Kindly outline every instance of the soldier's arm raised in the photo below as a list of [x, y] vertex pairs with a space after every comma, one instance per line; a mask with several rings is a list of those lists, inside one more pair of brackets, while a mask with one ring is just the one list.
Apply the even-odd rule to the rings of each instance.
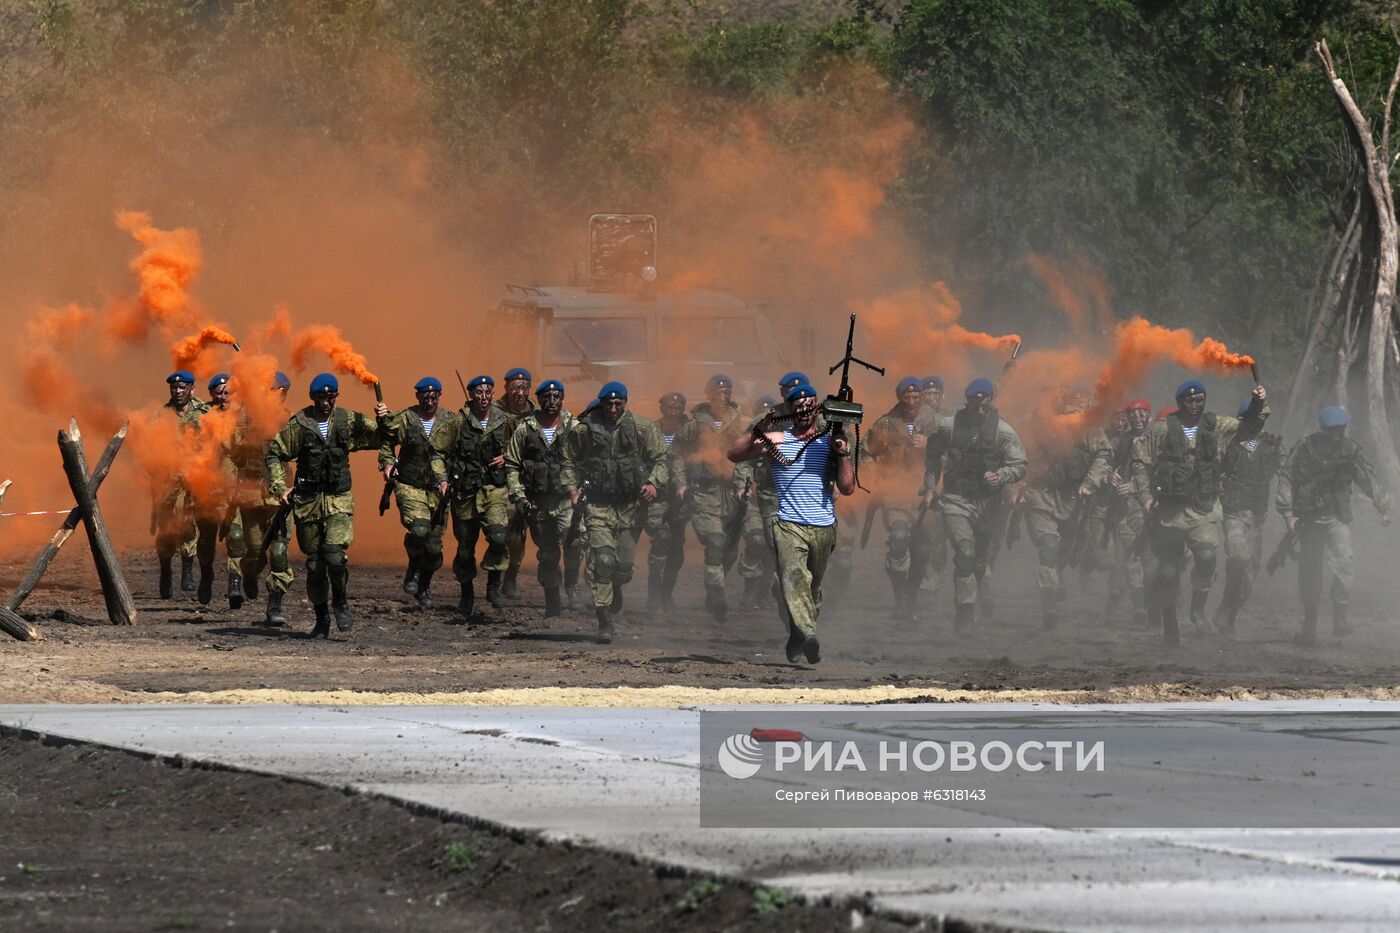
[[379, 450], [384, 439], [384, 432], [379, 422], [359, 412], [350, 412], [350, 441], [348, 450], [352, 452], [370, 449]]
[[395, 414], [386, 422], [384, 434], [381, 440], [378, 458], [378, 464], [381, 472], [393, 466], [396, 462], [395, 447], [402, 444], [407, 417], [405, 412], [400, 412]]

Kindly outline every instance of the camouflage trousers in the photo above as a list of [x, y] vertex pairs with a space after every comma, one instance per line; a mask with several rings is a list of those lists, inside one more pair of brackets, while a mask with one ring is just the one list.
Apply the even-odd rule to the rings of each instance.
[[689, 523], [688, 504], [682, 503], [668, 523], [667, 517], [672, 501], [659, 499], [647, 505], [644, 529], [651, 543], [648, 559], [648, 586], [664, 587], [668, 593], [674, 585], [685, 560], [685, 548], [686, 528]]
[[938, 501], [949, 544], [953, 553], [954, 601], [957, 606], [977, 603], [980, 587], [985, 586], [990, 557], [1005, 532], [1007, 511], [1004, 500], [1000, 497], [976, 501], [945, 495]]
[[1144, 571], [1143, 560], [1138, 547], [1138, 540], [1143, 533], [1143, 511], [1133, 503], [1127, 503], [1116, 512], [1111, 512], [1106, 520], [1110, 527], [1110, 544], [1113, 554], [1109, 578], [1109, 594], [1120, 598], [1124, 595], [1142, 594], [1144, 584]]
[[506, 488], [490, 486], [481, 488], [455, 500], [451, 507], [453, 532], [457, 543], [457, 549], [453, 564], [453, 572], [456, 579], [463, 584], [471, 582], [477, 574], [476, 548], [478, 540], [484, 532], [488, 545], [480, 565], [488, 571], [505, 571], [509, 565], [507, 538], [508, 506]]
[[406, 530], [404, 546], [410, 564], [419, 570], [434, 572], [443, 565], [443, 539], [446, 531], [445, 523], [436, 525], [432, 523], [434, 513], [439, 504], [439, 497], [435, 489], [424, 489], [400, 483], [395, 483], [395, 498], [401, 523]]
[[822, 603], [822, 586], [830, 558], [836, 546], [837, 526], [809, 526], [777, 519], [772, 526], [781, 595], [780, 612], [786, 625], [796, 629], [803, 637], [814, 635]]
[[323, 606], [330, 602], [340, 607], [347, 603], [349, 568], [347, 551], [353, 541], [353, 514], [333, 513], [314, 519], [296, 519], [296, 536], [298, 546], [306, 557], [307, 597], [314, 606]]
[[1251, 511], [1225, 515], [1222, 522], [1225, 556], [1225, 582], [1221, 608], [1237, 610], [1241, 608], [1252, 591], [1253, 582], [1260, 566], [1262, 555], [1263, 516]]
[[690, 498], [692, 525], [704, 550], [704, 581], [706, 586], [723, 586], [727, 575], [738, 559], [740, 535], [734, 525], [739, 507], [738, 501], [725, 484], [716, 483], [694, 486]]
[[1024, 513], [1028, 534], [1032, 544], [1036, 547], [1038, 560], [1037, 581], [1043, 608], [1053, 608], [1062, 582], [1062, 571], [1067, 565], [1074, 532], [1071, 519], [1060, 520], [1055, 514], [1038, 509], [1027, 508]]
[[529, 533], [536, 546], [538, 563], [537, 578], [544, 589], [558, 589], [563, 583], [571, 586], [577, 584], [585, 543], [583, 534], [578, 535], [572, 544], [565, 543], [573, 512], [567, 495], [542, 496], [537, 502], [528, 522]]
[[158, 558], [163, 562], [168, 561], [178, 552], [184, 557], [198, 557], [201, 567], [212, 570], [216, 551], [219, 516], [205, 515], [198, 511], [192, 496], [182, 488], [169, 490], [156, 502], [154, 512], [155, 528], [155, 545]]
[[246, 579], [256, 579], [266, 566], [271, 568], [267, 581], [268, 592], [283, 593], [288, 591], [294, 578], [288, 555], [288, 540], [285, 534], [279, 536], [264, 550], [263, 545], [271, 529], [272, 520], [277, 510], [277, 506], [255, 505], [240, 508], [230, 524], [226, 537], [227, 569], [230, 575], [238, 575]]
[[1219, 540], [1218, 526], [1216, 521], [1189, 521], [1184, 527], [1169, 527], [1154, 523], [1147, 529], [1148, 543], [1156, 569], [1147, 580], [1149, 600], [1162, 607], [1175, 608], [1186, 561], [1189, 557], [1193, 559], [1190, 577], [1193, 591], [1208, 591], [1214, 582]]
[[1354, 580], [1354, 556], [1349, 525], [1335, 519], [1298, 522], [1298, 568], [1301, 599], [1305, 607], [1317, 607], [1321, 598], [1325, 576], [1331, 574], [1330, 598], [1334, 606], [1346, 607]]
[[592, 590], [595, 607], [606, 607], [612, 604], [614, 587], [626, 584], [633, 577], [635, 548], [646, 518], [647, 504], [640, 500], [621, 503], [594, 501], [590, 499], [585, 506], [584, 523], [587, 529], [588, 549], [586, 576]]
[[764, 517], [762, 509], [757, 502], [751, 502], [743, 520], [743, 549], [738, 561], [739, 574], [743, 579], [772, 577], [776, 581], [776, 561], [772, 530], [772, 521]]

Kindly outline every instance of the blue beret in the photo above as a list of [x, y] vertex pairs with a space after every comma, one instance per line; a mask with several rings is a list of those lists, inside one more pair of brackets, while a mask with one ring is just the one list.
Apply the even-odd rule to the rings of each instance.
[[167, 384], [183, 383], [193, 385], [196, 380], [193, 374], [186, 370], [181, 370], [171, 373], [167, 378]]
[[530, 371], [520, 367], [516, 367], [509, 370], [504, 377], [507, 382], [518, 379], [523, 379], [530, 382], [532, 378]]
[[564, 384], [560, 381], [556, 379], [550, 379], [543, 382], [536, 388], [535, 393], [538, 397], [548, 391], [556, 391], [562, 395], [564, 394], [565, 390]]
[[338, 392], [339, 387], [338, 380], [335, 375], [328, 373], [321, 373], [314, 378], [310, 385], [310, 394], [314, 396], [326, 391]]
[[230, 381], [230, 376], [226, 373], [219, 373], [211, 377], [207, 385], [208, 390], [212, 391], [215, 387], [226, 384]]
[[794, 371], [783, 375], [778, 383], [779, 387], [785, 391], [795, 385], [810, 384], [810, 381], [805, 373]]
[[805, 383], [800, 383], [790, 388], [785, 395], [785, 401], [792, 402], [804, 398], [815, 398], [817, 394], [815, 389], [809, 384]]
[[753, 407], [753, 414], [759, 415], [774, 407], [778, 404], [778, 399], [768, 395], [764, 395], [757, 399]]
[[971, 381], [967, 386], [965, 390], [965, 398], [972, 398], [973, 396], [980, 395], [990, 397], [995, 394], [995, 388], [993, 384], [989, 379], [979, 377]]
[[414, 386], [415, 391], [425, 391], [432, 390], [440, 393], [443, 388], [441, 381], [437, 378], [432, 376], [425, 376], [418, 381]]
[[597, 396], [598, 400], [613, 399], [621, 399], [626, 400], [628, 397], [628, 392], [626, 386], [622, 383], [618, 381], [610, 381], [602, 386]]
[[1200, 382], [1196, 380], [1187, 380], [1177, 387], [1174, 397], [1178, 399], [1194, 394], [1207, 394], [1205, 386]]
[[931, 375], [923, 377], [923, 389], [931, 389], [935, 388], [941, 391], [945, 388], [942, 379], [936, 375]]
[[486, 385], [494, 387], [495, 383], [493, 378], [488, 375], [478, 375], [470, 380], [467, 384], [468, 392], [480, 385]]
[[917, 377], [907, 376], [900, 380], [896, 388], [896, 396], [902, 396], [909, 388], [918, 391], [923, 391], [923, 383]]
[[715, 374], [710, 377], [706, 384], [707, 390], [718, 388], [732, 388], [733, 384], [732, 378], [727, 375], [721, 374]]
[[1319, 424], [1321, 428], [1345, 427], [1349, 422], [1349, 415], [1345, 408], [1336, 405], [1323, 408], [1319, 416]]
[[275, 374], [272, 387], [274, 389], [290, 389], [292, 384], [288, 376], [283, 371], [276, 371]]
[[686, 398], [681, 392], [670, 392], [662, 396], [659, 400], [659, 404], [666, 404], [669, 402], [676, 402], [684, 407], [688, 403]]

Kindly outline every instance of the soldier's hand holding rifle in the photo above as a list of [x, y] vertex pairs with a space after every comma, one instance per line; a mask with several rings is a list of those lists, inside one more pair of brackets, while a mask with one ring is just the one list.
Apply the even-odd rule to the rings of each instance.
[[984, 472], [984, 485], [991, 489], [996, 489], [1001, 487], [1003, 483], [1002, 478], [999, 472], [992, 471]]
[[640, 493], [643, 500], [648, 503], [654, 502], [657, 497], [657, 490], [656, 486], [650, 483], [644, 483], [641, 488]]

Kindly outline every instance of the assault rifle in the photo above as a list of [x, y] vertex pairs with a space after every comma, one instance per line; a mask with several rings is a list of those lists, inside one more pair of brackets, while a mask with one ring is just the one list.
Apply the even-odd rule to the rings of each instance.
[[1287, 561], [1289, 557], [1296, 557], [1295, 548], [1296, 548], [1298, 523], [1296, 521], [1294, 528], [1288, 530], [1268, 560], [1266, 566], [1267, 574], [1272, 577]]
[[398, 469], [396, 464], [392, 469], [389, 476], [385, 481], [384, 485], [378, 505], [378, 514], [382, 517], [386, 512], [390, 505], [390, 498], [394, 491], [395, 484], [395, 480], [398, 474]]
[[1088, 530], [1089, 521], [1091, 517], [1093, 501], [1091, 497], [1083, 497], [1077, 504], [1071, 516], [1070, 523], [1070, 531], [1071, 537], [1066, 558], [1066, 566], [1077, 567], [1089, 537]]
[[527, 498], [522, 498], [515, 503], [515, 513], [508, 527], [508, 537], [515, 537], [523, 541], [525, 536], [531, 515], [535, 512], [537, 507]]
[[749, 507], [754, 483], [752, 476], [747, 476], [743, 489], [739, 496], [739, 505], [725, 528], [726, 550], [738, 541], [739, 537], [742, 533], [745, 516]]
[[279, 506], [271, 521], [266, 535], [262, 543], [261, 551], [264, 556], [275, 539], [288, 537], [289, 518], [295, 504], [296, 498], [294, 491], [286, 503]]
[[580, 495], [574, 507], [565, 539], [565, 545], [571, 545], [578, 539], [581, 529], [581, 524], [588, 498], [587, 492], [588, 482], [584, 481], [580, 489]]
[[865, 515], [860, 540], [860, 547], [863, 551], [867, 545], [871, 535], [875, 518], [879, 510], [880, 504], [878, 498], [872, 498], [868, 504]]
[[218, 527], [217, 538], [220, 542], [226, 539], [232, 524], [238, 513], [239, 507], [236, 501], [231, 501], [228, 505]]

